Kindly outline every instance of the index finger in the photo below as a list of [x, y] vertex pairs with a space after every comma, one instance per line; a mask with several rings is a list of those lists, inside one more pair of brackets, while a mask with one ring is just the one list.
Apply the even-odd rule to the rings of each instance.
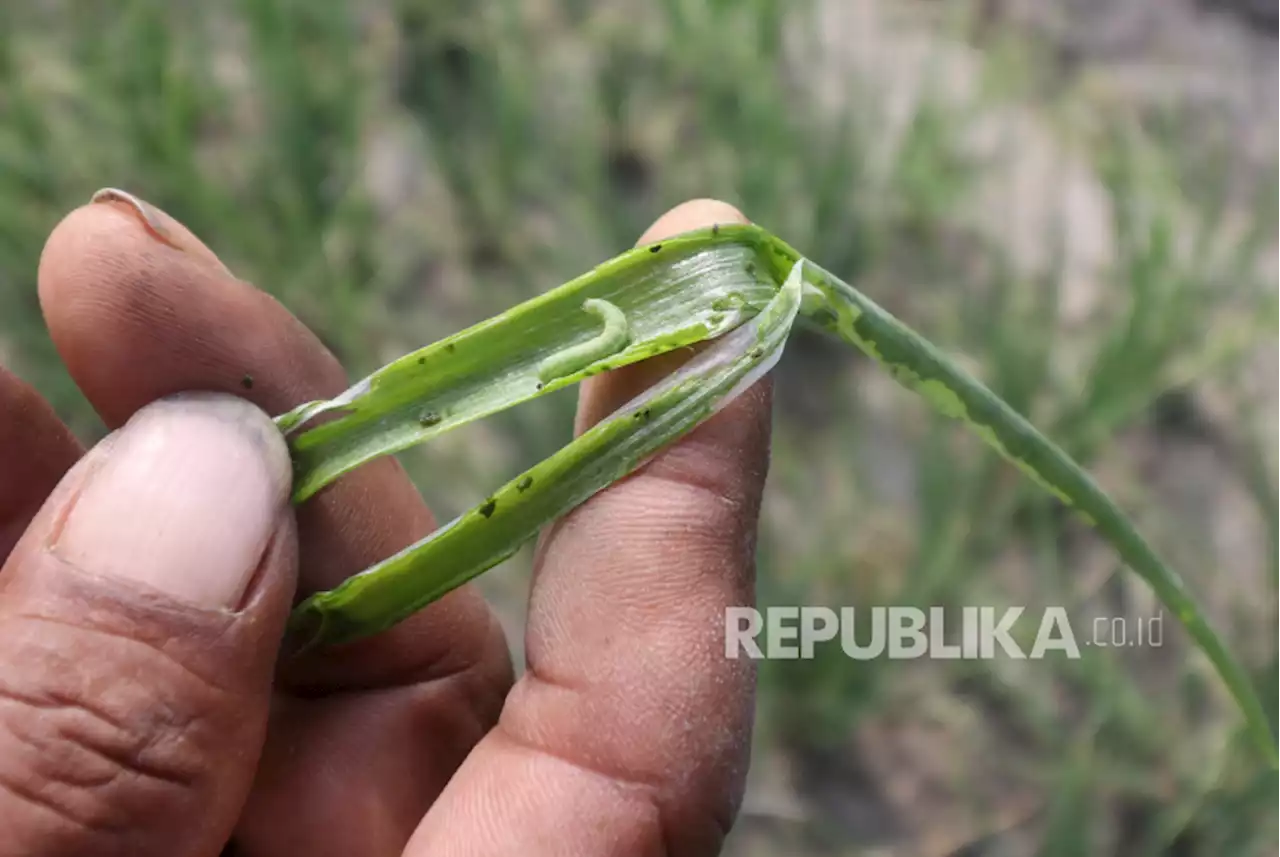
[[[626, 479], [595, 496], [556, 524], [540, 546], [529, 613], [526, 672], [509, 697], [499, 723], [473, 752], [415, 834], [405, 857], [429, 854], [703, 854], [716, 852], [738, 809], [747, 768], [754, 699], [754, 672], [750, 660], [725, 658], [723, 639], [725, 609], [754, 602], [754, 545], [760, 498], [767, 469], [770, 401], [767, 379]], [[671, 359], [650, 361], [590, 380], [579, 403], [579, 432], [674, 368]], [[672, 210], [649, 229], [642, 243], [715, 223], [746, 222], [740, 213], [724, 203], [697, 200]]]

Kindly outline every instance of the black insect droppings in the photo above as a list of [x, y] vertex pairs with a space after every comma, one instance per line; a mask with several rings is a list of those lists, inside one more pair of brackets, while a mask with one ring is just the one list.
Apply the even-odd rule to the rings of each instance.
[[756, 267], [754, 262], [749, 262], [745, 264], [745, 269], [748, 275], [754, 276], [756, 272]]
[[254, 382], [253, 376], [251, 374], [245, 373], [241, 379], [240, 384], [244, 389], [249, 390], [253, 388]]
[[517, 491], [523, 492], [532, 486], [534, 479], [530, 476], [524, 476], [517, 484]]
[[448, 343], [444, 346], [446, 352], [450, 353], [454, 353], [456, 350], [456, 345], [453, 343]]
[[487, 519], [491, 517], [496, 509], [497, 503], [496, 499], [490, 499], [478, 509], [479, 513]]
[[661, 243], [652, 245], [649, 249], [649, 252], [656, 253], [660, 251], [663, 245]]
[[718, 236], [720, 231], [720, 225], [717, 223], [712, 225], [711, 230], [711, 234], [714, 236]]
[[538, 382], [536, 385], [535, 389], [539, 390], [543, 390], [544, 385], [542, 382]]

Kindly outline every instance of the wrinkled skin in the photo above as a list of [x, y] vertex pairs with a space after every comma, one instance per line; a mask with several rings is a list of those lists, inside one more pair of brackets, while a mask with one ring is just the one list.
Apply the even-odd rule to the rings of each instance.
[[[431, 531], [435, 521], [393, 459], [368, 464], [295, 511], [285, 503], [289, 462], [265, 415], [339, 393], [350, 381], [315, 336], [269, 296], [231, 274], [205, 245], [165, 214], [127, 197], [106, 197], [70, 213], [49, 237], [39, 270], [39, 296], [50, 333], [73, 378], [110, 428], [129, 426], [86, 452], [34, 391], [0, 367], [0, 806], [0, 855], [328, 855], [695, 855], [716, 854], [740, 802], [749, 753], [755, 679], [749, 661], [723, 658], [724, 607], [753, 603], [755, 527], [768, 458], [769, 390], [766, 380], [632, 476], [596, 496], [545, 532], [537, 550], [525, 645], [526, 669], [516, 682], [502, 630], [475, 588], [463, 587], [385, 634], [335, 650], [278, 659], [284, 619], [297, 597], [332, 585]], [[208, 479], [206, 505], [171, 512], [194, 522], [154, 534], [133, 493], [151, 490], [145, 479], [117, 488], [145, 433], [158, 427], [192, 451], [188, 483]], [[579, 433], [676, 365], [670, 355], [595, 378], [583, 385], [576, 424]], [[653, 225], [641, 242], [743, 217], [724, 203], [702, 200], [678, 206]], [[185, 391], [214, 391], [209, 395], [152, 402]], [[237, 561], [244, 571], [231, 581], [223, 572]], [[194, 550], [211, 539], [226, 550]]]

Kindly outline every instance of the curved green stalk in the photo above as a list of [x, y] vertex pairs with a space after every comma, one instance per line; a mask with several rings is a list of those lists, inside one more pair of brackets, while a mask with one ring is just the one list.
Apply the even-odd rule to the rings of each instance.
[[289, 628], [302, 645], [341, 643], [383, 630], [510, 556], [544, 526], [635, 469], [656, 452], [706, 419], [771, 368], [781, 353], [798, 311], [801, 297], [801, 266], [799, 262], [778, 294], [755, 319], [724, 336], [668, 378], [631, 401], [558, 452], [505, 485], [484, 502], [408, 548], [344, 582], [336, 589], [311, 596], [295, 610]]
[[1248, 674], [1223, 643], [1182, 581], [1145, 541], [1106, 492], [1061, 449], [980, 382], [970, 376], [928, 342], [848, 284], [818, 266], [806, 265], [806, 283], [822, 296], [805, 304], [807, 319], [853, 345], [885, 367], [898, 382], [921, 395], [940, 413], [961, 421], [1024, 474], [1066, 504], [1104, 536], [1125, 563], [1149, 584], [1164, 606], [1173, 612], [1212, 664], [1243, 711], [1258, 744], [1275, 764], [1277, 751], [1269, 722]]
[[[1245, 670], [1230, 654], [1178, 576], [1161, 560], [1089, 475], [996, 395], [856, 289], [808, 261], [788, 245], [757, 226], [723, 225], [689, 233], [624, 253], [574, 280], [468, 330], [395, 361], [332, 401], [306, 404], [277, 419], [288, 436], [295, 464], [297, 503], [359, 464], [608, 369], [717, 337], [715, 345], [680, 372], [500, 490], [484, 503], [419, 543], [327, 592], [312, 596], [296, 610], [291, 626], [313, 643], [340, 642], [382, 630], [508, 556], [545, 524], [635, 468], [643, 459], [696, 425], [778, 355], [796, 313], [863, 351], [944, 414], [963, 422], [1025, 474], [1087, 519], [1183, 623], [1236, 699], [1258, 744], [1275, 765], [1276, 753], [1271, 727]], [[322, 414], [332, 418], [310, 428], [306, 424]], [[593, 311], [605, 322], [603, 333], [592, 322]]]

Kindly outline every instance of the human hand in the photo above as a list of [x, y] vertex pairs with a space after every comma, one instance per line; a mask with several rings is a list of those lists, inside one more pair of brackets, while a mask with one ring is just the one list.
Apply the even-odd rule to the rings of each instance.
[[[724, 608], [752, 604], [755, 529], [768, 455], [769, 389], [765, 380], [636, 473], [588, 501], [544, 532], [536, 556], [526, 636], [527, 671], [514, 685], [507, 646], [495, 618], [473, 587], [462, 587], [388, 632], [350, 645], [276, 662], [284, 622], [295, 595], [327, 588], [428, 533], [435, 523], [402, 469], [390, 458], [365, 466], [295, 510], [288, 506], [288, 453], [268, 417], [306, 400], [332, 397], [349, 384], [335, 358], [276, 301], [230, 274], [201, 242], [167, 216], [129, 197], [109, 196], [70, 214], [52, 233], [40, 262], [40, 299], [51, 335], [74, 380], [115, 433], [86, 453], [37, 394], [0, 368], [0, 815], [0, 855], [214, 856], [224, 849], [237, 855], [696, 855], [716, 853], [737, 809], [748, 762], [754, 695], [752, 662], [723, 658]], [[583, 385], [575, 428], [579, 433], [676, 365], [669, 355], [591, 379]], [[665, 214], [640, 241], [743, 217], [724, 203], [696, 200]]]

